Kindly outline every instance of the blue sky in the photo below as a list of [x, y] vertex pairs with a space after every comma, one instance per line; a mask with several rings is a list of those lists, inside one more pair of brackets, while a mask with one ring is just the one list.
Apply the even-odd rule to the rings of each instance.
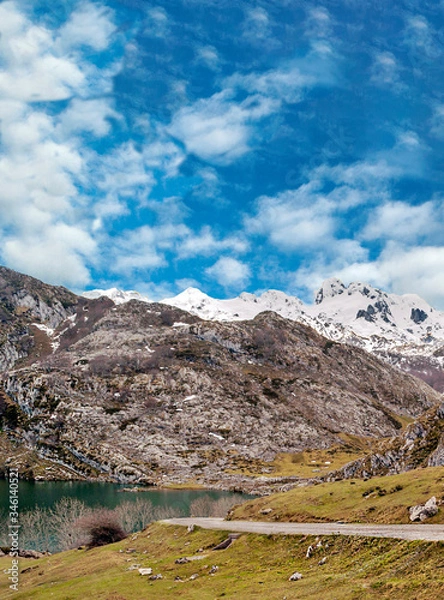
[[0, 3], [0, 263], [76, 291], [98, 287], [134, 288], [156, 299], [172, 295], [191, 285], [217, 297], [231, 297], [245, 290], [281, 289], [308, 301], [323, 279], [336, 275], [345, 282], [364, 281], [397, 293], [417, 293], [444, 310], [444, 75], [444, 2], [407, 0], [347, 0], [256, 2], [237, 0], [166, 0], [154, 3], [138, 0], [98, 2], [7, 0]]

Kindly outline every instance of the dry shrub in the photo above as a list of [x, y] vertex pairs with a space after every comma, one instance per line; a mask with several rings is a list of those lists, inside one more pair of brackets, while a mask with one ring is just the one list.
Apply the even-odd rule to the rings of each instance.
[[235, 499], [228, 497], [223, 497], [216, 500], [211, 499], [209, 496], [203, 496], [193, 501], [190, 506], [190, 515], [197, 517], [225, 517], [228, 511], [237, 503]]
[[87, 535], [87, 546], [89, 549], [113, 543], [121, 540], [128, 536], [122, 527], [115, 511], [103, 509], [98, 509], [85, 516], [80, 518], [77, 522], [77, 527]]

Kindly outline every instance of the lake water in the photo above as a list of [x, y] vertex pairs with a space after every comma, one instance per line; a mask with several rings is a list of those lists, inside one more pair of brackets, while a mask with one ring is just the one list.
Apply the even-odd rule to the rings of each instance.
[[[234, 493], [209, 490], [171, 490], [147, 487], [146, 491], [136, 492], [122, 491], [127, 486], [109, 483], [79, 482], [37, 482], [19, 481], [19, 507], [20, 547], [28, 549], [57, 551], [71, 546], [78, 514], [74, 517], [70, 514], [56, 510], [56, 517], [45, 509], [53, 509], [62, 498], [69, 498], [78, 500], [91, 509], [102, 507], [108, 509], [117, 508], [121, 503], [125, 503], [118, 518], [127, 533], [141, 530], [149, 521], [170, 516], [189, 516], [191, 503], [202, 498], [199, 507], [193, 506], [194, 515], [205, 516], [215, 510], [214, 502], [223, 499], [223, 506], [217, 507], [225, 514], [229, 507], [226, 500], [230, 500], [231, 505], [248, 500], [251, 496]], [[0, 546], [10, 546], [8, 535], [9, 514], [8, 501], [8, 482], [0, 479]], [[139, 503], [132, 512], [127, 503], [132, 503], [142, 499], [143, 509]], [[69, 546], [63, 545], [63, 531], [69, 535]], [[57, 529], [58, 517], [66, 518], [61, 529]], [[42, 511], [33, 511], [37, 508], [46, 510]]]
[[[149, 500], [154, 507], [171, 508], [180, 510], [185, 516], [189, 515], [190, 504], [195, 500], [203, 496], [208, 496], [213, 500], [228, 497], [233, 498], [240, 503], [248, 500], [251, 496], [235, 493], [210, 490], [171, 490], [155, 488], [150, 488], [146, 491], [136, 493], [121, 491], [127, 486], [109, 483], [83, 482], [74, 481], [70, 482], [37, 482], [19, 481], [19, 511], [26, 511], [36, 507], [45, 508], [50, 508], [62, 498], [67, 497], [75, 498], [84, 502], [87, 506], [94, 507], [101, 506], [112, 509], [124, 501], [134, 501], [139, 498]], [[0, 507], [6, 511], [8, 504], [8, 482], [0, 479]]]

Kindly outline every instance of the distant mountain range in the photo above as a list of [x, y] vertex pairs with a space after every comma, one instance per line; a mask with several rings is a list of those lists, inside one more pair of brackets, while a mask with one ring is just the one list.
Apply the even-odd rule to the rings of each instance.
[[[326, 448], [343, 441], [344, 435], [375, 439], [396, 437], [407, 423], [432, 410], [425, 424], [411, 425], [413, 431], [425, 431], [427, 423], [439, 423], [417, 439], [428, 440], [421, 454], [421, 464], [442, 464], [441, 413], [435, 410], [442, 396], [424, 382], [387, 364], [396, 355], [404, 368], [411, 356], [430, 365], [434, 359], [436, 371], [442, 374], [442, 315], [415, 296], [396, 297], [357, 283], [346, 287], [336, 280], [327, 281], [320, 290], [313, 308], [280, 292], [270, 291], [259, 297], [246, 293], [233, 300], [214, 300], [192, 289], [162, 303], [151, 303], [134, 292], [90, 292], [83, 298], [63, 288], [48, 285], [0, 266], [0, 453], [5, 470], [9, 456], [16, 456], [22, 475], [39, 479], [81, 478], [154, 484], [193, 482], [223, 488], [266, 492], [286, 484], [282, 478], [270, 478], [270, 461], [279, 453], [296, 453], [307, 448]], [[407, 467], [415, 461], [400, 454], [389, 469], [396, 470], [403, 459]], [[385, 355], [386, 363], [365, 351], [366, 346]], [[357, 472], [369, 469], [367, 463], [355, 467]]]
[[[399, 295], [387, 293], [365, 283], [352, 283], [347, 287], [339, 279], [333, 278], [324, 282], [318, 291], [314, 305], [307, 305], [297, 298], [275, 290], [268, 291], [259, 296], [243, 292], [238, 298], [226, 300], [215, 299], [194, 288], [187, 289], [175, 297], [164, 299], [162, 303], [180, 308], [205, 320], [227, 322], [253, 319], [260, 312], [273, 311], [285, 318], [310, 326], [322, 335], [336, 342], [347, 343], [365, 349], [386, 361], [418, 376], [440, 391], [444, 391], [444, 313], [434, 309], [425, 300], [414, 294]], [[149, 302], [148, 298], [134, 291], [126, 292], [114, 288], [109, 290], [96, 290], [82, 294], [87, 298], [110, 297], [117, 305], [133, 299]]]

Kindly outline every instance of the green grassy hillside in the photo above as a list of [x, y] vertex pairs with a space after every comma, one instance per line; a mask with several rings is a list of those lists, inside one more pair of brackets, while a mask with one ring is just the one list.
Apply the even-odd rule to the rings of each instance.
[[[84, 600], [89, 597], [98, 600], [128, 600], [153, 599], [210, 600], [221, 599], [250, 600], [259, 599], [274, 600], [353, 599], [428, 600], [441, 597], [444, 590], [444, 543], [410, 542], [395, 540], [332, 536], [318, 538], [295, 536], [272, 536], [244, 534], [226, 550], [212, 551], [213, 547], [226, 537], [225, 532], [196, 529], [190, 534], [186, 528], [156, 524], [151, 525], [134, 539], [130, 538], [115, 544], [92, 550], [74, 550], [38, 560], [21, 559], [19, 592], [9, 591], [3, 569], [9, 568], [10, 558], [1, 558], [0, 597], [18, 600]], [[162, 579], [153, 581], [139, 574], [137, 568], [130, 571], [132, 564], [152, 568], [154, 574], [162, 574]], [[305, 558], [308, 545], [315, 545], [321, 542], [310, 559]], [[290, 582], [288, 577], [297, 571], [304, 575], [300, 581]], [[196, 559], [184, 564], [176, 564], [175, 560], [181, 557]]]
[[443, 503], [437, 515], [427, 523], [444, 523], [444, 467], [418, 469], [392, 476], [375, 477], [368, 480], [345, 480], [305, 487], [299, 487], [285, 493], [280, 493], [250, 501], [234, 509], [231, 518], [276, 521], [308, 522], [313, 521], [334, 521], [380, 523], [409, 523], [408, 507], [426, 502], [432, 495]]

